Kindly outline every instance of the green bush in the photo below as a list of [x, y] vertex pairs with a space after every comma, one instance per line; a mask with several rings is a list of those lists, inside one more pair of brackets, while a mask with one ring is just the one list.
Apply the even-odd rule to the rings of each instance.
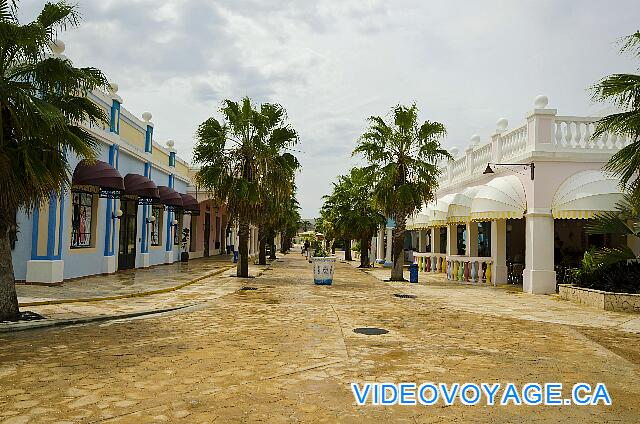
[[612, 292], [625, 293], [640, 293], [640, 262], [619, 262], [615, 264], [607, 266], [593, 266], [592, 257], [593, 252], [585, 252], [585, 256], [580, 268], [575, 271], [574, 276], [574, 284], [578, 286], [588, 288]]

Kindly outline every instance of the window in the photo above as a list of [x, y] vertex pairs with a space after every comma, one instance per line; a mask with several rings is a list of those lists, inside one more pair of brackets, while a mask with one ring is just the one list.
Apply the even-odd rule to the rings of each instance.
[[181, 213], [177, 212], [175, 213], [174, 214], [174, 218], [178, 221], [177, 225], [174, 229], [174, 239], [173, 244], [176, 245], [180, 245], [181, 243], [182, 238], [183, 234], [182, 235], [183, 216]]
[[150, 224], [150, 228], [151, 246], [160, 246], [162, 233], [161, 231], [162, 227], [163, 207], [157, 205], [153, 205], [152, 210], [152, 216], [156, 219]]
[[72, 227], [71, 248], [84, 248], [91, 247], [92, 243], [91, 236], [92, 232], [93, 200], [93, 195], [88, 193], [78, 192], [72, 192], [72, 206], [73, 210], [72, 221]]
[[478, 256], [483, 257], [491, 257], [491, 227], [492, 223], [489, 221], [478, 222]]

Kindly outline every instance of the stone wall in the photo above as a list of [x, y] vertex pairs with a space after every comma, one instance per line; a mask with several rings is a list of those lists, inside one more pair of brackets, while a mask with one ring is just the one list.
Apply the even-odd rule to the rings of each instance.
[[617, 293], [579, 287], [569, 284], [559, 284], [559, 294], [561, 299], [605, 310], [612, 311], [629, 312], [640, 313], [640, 294]]

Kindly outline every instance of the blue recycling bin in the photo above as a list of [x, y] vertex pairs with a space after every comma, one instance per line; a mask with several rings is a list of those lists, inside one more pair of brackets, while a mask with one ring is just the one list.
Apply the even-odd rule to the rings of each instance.
[[238, 251], [234, 251], [233, 254], [233, 263], [237, 263], [238, 261]]
[[418, 283], [418, 264], [413, 263], [415, 264], [409, 264], [410, 279], [410, 283]]

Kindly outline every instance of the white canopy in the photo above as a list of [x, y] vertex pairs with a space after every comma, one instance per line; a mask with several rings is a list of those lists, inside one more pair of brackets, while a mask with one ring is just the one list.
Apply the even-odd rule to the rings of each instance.
[[516, 218], [522, 218], [527, 207], [524, 188], [518, 177], [510, 175], [494, 179], [479, 188], [471, 202], [470, 217], [473, 220], [482, 220]]
[[552, 203], [552, 212], [555, 218], [571, 219], [572, 218], [585, 219], [592, 218], [598, 211], [611, 211], [616, 210], [616, 204], [622, 200], [623, 195], [619, 187], [619, 180], [609, 173], [601, 170], [589, 170], [580, 172], [569, 177], [560, 185], [555, 194]]
[[467, 222], [470, 218], [470, 211], [473, 199], [482, 186], [473, 186], [465, 189], [461, 192], [454, 195], [449, 205], [448, 209], [447, 218], [448, 222]]
[[426, 211], [426, 215], [429, 221], [429, 226], [437, 226], [446, 225], [448, 214], [449, 206], [455, 195], [456, 194], [448, 194], [427, 205]]

